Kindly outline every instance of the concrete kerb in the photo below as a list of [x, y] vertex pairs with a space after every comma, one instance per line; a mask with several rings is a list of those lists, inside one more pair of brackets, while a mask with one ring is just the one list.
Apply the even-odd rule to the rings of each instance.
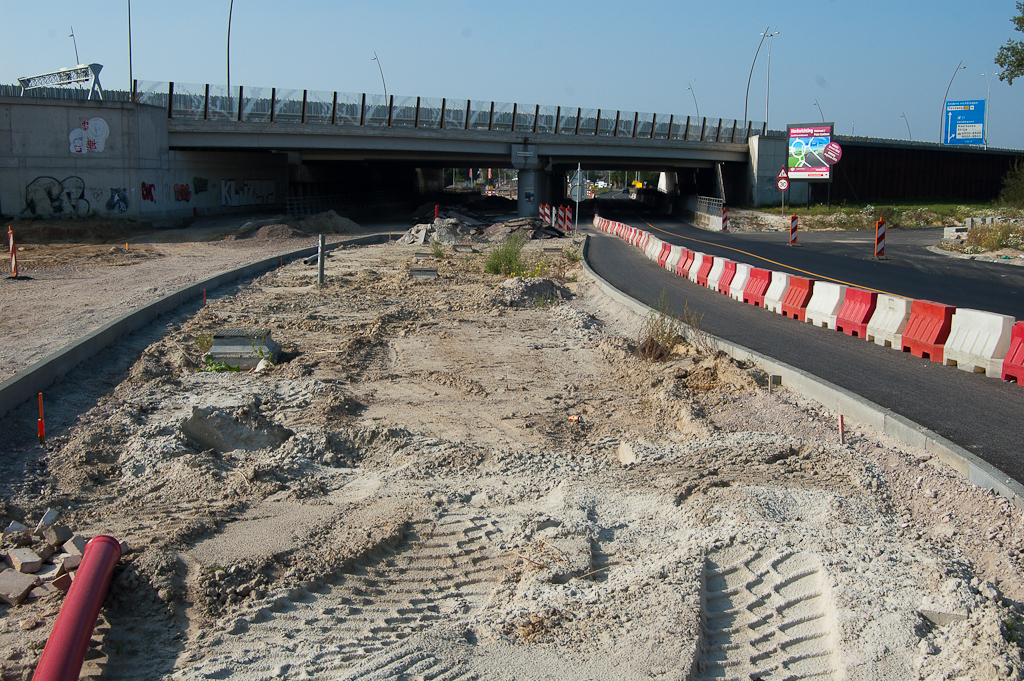
[[[884, 433], [936, 456], [965, 479], [980, 487], [993, 490], [1010, 501], [1015, 507], [1024, 510], [1024, 485], [968, 451], [936, 433], [858, 395], [807, 372], [744, 347], [712, 336], [713, 345], [738, 361], [753, 362], [767, 373], [782, 376], [782, 384], [828, 409], [849, 419], [875, 428]], [[648, 315], [653, 309], [617, 290], [593, 271], [588, 262], [589, 236], [582, 248], [582, 263], [586, 272], [611, 299], [642, 316]]]
[[[201, 296], [204, 289], [210, 292], [221, 286], [243, 278], [260, 275], [278, 266], [282, 260], [289, 262], [317, 253], [317, 247], [313, 246], [275, 256], [224, 272], [173, 292], [114, 320], [34, 364], [0, 384], [0, 418], [39, 393], [44, 391], [83, 362], [91, 358], [118, 339], [138, 329], [187, 302]], [[327, 244], [330, 249], [343, 245], [362, 245], [381, 242], [390, 239], [390, 233], [376, 233]]]

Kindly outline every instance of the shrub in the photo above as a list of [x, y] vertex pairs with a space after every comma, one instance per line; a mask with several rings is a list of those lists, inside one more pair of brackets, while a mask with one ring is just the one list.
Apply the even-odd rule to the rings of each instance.
[[510, 276], [517, 271], [525, 271], [525, 265], [522, 259], [522, 251], [527, 239], [525, 235], [514, 233], [499, 246], [489, 253], [485, 262], [485, 272], [489, 274], [498, 274], [504, 276]]
[[668, 304], [666, 292], [663, 290], [654, 309], [642, 321], [639, 329], [637, 350], [640, 357], [648, 361], [663, 361], [668, 359], [674, 347], [685, 341], [685, 325], [682, 318], [672, 313]]
[[999, 197], [1000, 201], [1009, 205], [1020, 208], [1024, 208], [1024, 164], [1021, 163], [1021, 159], [1017, 159], [1012, 167], [1003, 178], [1003, 185]]

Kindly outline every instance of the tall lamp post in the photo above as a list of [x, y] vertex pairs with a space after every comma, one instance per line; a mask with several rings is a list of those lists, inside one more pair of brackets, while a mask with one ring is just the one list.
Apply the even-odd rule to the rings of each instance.
[[231, 96], [230, 79], [230, 41], [231, 25], [233, 10], [233, 0], [230, 0], [229, 7], [229, 17], [227, 29], [226, 54], [227, 80], [227, 94], [230, 103]]
[[985, 103], [984, 141], [984, 146], [987, 150], [988, 142], [988, 134], [990, 102], [990, 95], [992, 79], [995, 76], [1000, 76], [1001, 72], [995, 72], [988, 74], [984, 73], [980, 74], [987, 79], [987, 93]]
[[765, 125], [767, 129], [769, 118], [770, 83], [770, 61], [771, 49], [774, 37], [779, 34], [778, 29], [772, 33], [768, 33], [764, 34], [768, 39], [767, 77], [766, 78], [766, 104]]
[[819, 113], [821, 117], [822, 122], [824, 123], [825, 121], [821, 108], [816, 99], [813, 104], [819, 109]]
[[387, 96], [386, 83], [384, 79], [384, 75], [382, 69], [381, 64], [374, 50], [374, 57], [370, 60], [376, 61], [382, 78], [382, 83], [384, 91], [385, 101], [385, 106], [388, 106], [388, 100]]
[[946, 142], [942, 139], [943, 131], [945, 129], [946, 107], [946, 102], [948, 99], [948, 93], [958, 71], [967, 68], [962, 65], [962, 60], [958, 63], [958, 67], [954, 71], [944, 96], [943, 102], [942, 113], [940, 117], [940, 139], [939, 137], [940, 144], [944, 144]]
[[770, 28], [766, 26], [766, 30], [761, 35], [761, 40], [755, 53], [755, 56], [751, 66], [750, 73], [748, 76], [748, 81], [745, 99], [744, 122], [745, 126], [748, 120], [747, 115], [750, 85], [753, 71], [761, 47], [764, 41], [764, 38]]
[[911, 142], [912, 140], [912, 135], [909, 123], [909, 121], [905, 115], [905, 113], [901, 112], [901, 116], [905, 121], [907, 125], [908, 131], [908, 136], [910, 140]]
[[688, 84], [687, 90], [691, 91], [691, 95], [693, 96], [695, 107], [697, 113], [698, 123], [700, 123], [701, 119], [699, 112], [699, 107], [696, 100], [695, 93], [692, 87], [692, 84]]

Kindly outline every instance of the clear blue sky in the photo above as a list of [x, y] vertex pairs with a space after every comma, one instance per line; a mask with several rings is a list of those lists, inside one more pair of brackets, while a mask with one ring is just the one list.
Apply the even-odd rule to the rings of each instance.
[[[231, 33], [231, 82], [237, 85], [379, 93], [383, 90], [374, 52], [379, 56], [390, 94], [696, 115], [690, 84], [702, 116], [742, 118], [748, 76], [761, 33], [767, 26], [779, 31], [771, 50], [770, 127], [821, 120], [814, 100], [840, 133], [907, 139], [909, 123], [914, 140], [938, 141], [945, 90], [960, 60], [967, 67], [956, 74], [949, 99], [984, 99], [996, 52], [1009, 38], [1024, 39], [1010, 24], [1016, 9], [1014, 0], [704, 0], [616, 0], [445, 0], [307, 1], [235, 0]], [[0, 0], [5, 29], [0, 48], [0, 82], [15, 83], [17, 78], [73, 65], [76, 57], [69, 31], [73, 24], [81, 62], [104, 64], [101, 80], [105, 88], [129, 87], [127, 0], [93, 0], [89, 2]], [[132, 73], [140, 80], [225, 84], [228, 0], [134, 1], [132, 5]], [[1012, 87], [994, 78], [991, 85], [989, 141], [992, 146], [1024, 148], [1024, 78]], [[767, 41], [758, 58], [750, 87], [749, 118], [762, 121], [765, 112]]]

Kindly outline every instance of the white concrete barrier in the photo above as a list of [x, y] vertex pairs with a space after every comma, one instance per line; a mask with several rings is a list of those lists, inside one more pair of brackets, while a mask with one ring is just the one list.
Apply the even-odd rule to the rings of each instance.
[[725, 266], [727, 259], [720, 257], [715, 257], [712, 267], [708, 276], [707, 287], [712, 290], [717, 291], [720, 280], [724, 272]]
[[684, 248], [683, 246], [671, 246], [670, 254], [666, 260], [664, 267], [669, 271], [675, 273], [679, 262], [682, 256]]
[[866, 327], [866, 337], [868, 341], [886, 347], [901, 348], [902, 334], [909, 319], [913, 300], [880, 293], [877, 298], [876, 309]]
[[694, 259], [692, 264], [688, 273], [688, 279], [692, 282], [696, 284], [699, 271], [705, 258], [709, 258], [712, 257], [700, 252], [695, 252]]
[[643, 251], [644, 250], [645, 257], [657, 263], [658, 256], [660, 253], [663, 241], [653, 236], [648, 239]]
[[749, 280], [751, 268], [750, 265], [743, 263], [737, 263], [736, 268], [736, 272], [730, 284], [730, 297], [740, 302], [743, 302], [743, 292]]
[[815, 326], [819, 326], [835, 330], [837, 317], [845, 298], [847, 286], [825, 281], [816, 281], [806, 309], [806, 321]]
[[989, 377], [1001, 378], [1003, 362], [1010, 348], [1012, 328], [1015, 322], [1014, 318], [1009, 316], [969, 309], [958, 308], [953, 315], [950, 334], [945, 344], [944, 361], [946, 365], [954, 365], [963, 370], [978, 373], [984, 372]]
[[778, 314], [782, 314], [782, 302], [789, 287], [789, 279], [790, 275], [773, 271], [771, 283], [765, 294], [764, 307], [769, 310]]

